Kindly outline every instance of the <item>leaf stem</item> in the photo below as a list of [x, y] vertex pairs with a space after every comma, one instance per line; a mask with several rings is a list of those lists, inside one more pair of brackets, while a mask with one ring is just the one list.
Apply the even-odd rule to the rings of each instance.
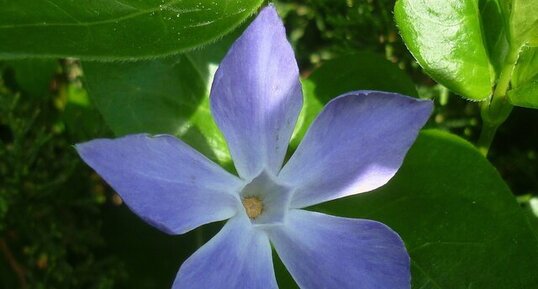
[[484, 156], [487, 156], [490, 147], [498, 128], [508, 117], [513, 107], [509, 102], [507, 98], [507, 91], [509, 90], [512, 74], [517, 60], [518, 50], [511, 49], [506, 58], [505, 64], [501, 71], [492, 96], [488, 101], [482, 103], [481, 108], [481, 115], [483, 122], [481, 133], [477, 143], [478, 148]]

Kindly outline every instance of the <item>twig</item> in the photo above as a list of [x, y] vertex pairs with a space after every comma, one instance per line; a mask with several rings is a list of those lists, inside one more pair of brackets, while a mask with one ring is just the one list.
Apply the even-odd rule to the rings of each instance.
[[19, 283], [19, 285], [21, 289], [25, 289], [27, 288], [27, 284], [25, 274], [25, 270], [17, 261], [13, 255], [5, 240], [4, 239], [0, 239], [0, 251], [2, 252], [6, 259], [9, 265], [17, 276]]

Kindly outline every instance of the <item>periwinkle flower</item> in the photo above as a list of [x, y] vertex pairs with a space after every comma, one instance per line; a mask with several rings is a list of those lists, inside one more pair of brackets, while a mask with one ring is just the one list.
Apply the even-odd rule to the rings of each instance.
[[292, 49], [287, 41], [284, 28], [274, 8], [266, 7], [233, 45], [215, 74], [210, 98], [213, 117], [226, 138], [238, 175], [232, 175], [174, 136], [137, 134], [114, 139], [98, 139], [76, 146], [80, 156], [116, 190], [133, 212], [152, 225], [169, 234], [182, 234], [204, 224], [228, 219], [221, 231], [183, 263], [172, 287], [176, 289], [269, 289], [277, 287], [272, 261], [271, 244], [299, 286], [304, 289], [327, 288], [397, 289], [410, 288], [409, 257], [399, 236], [385, 225], [371, 220], [342, 218], [305, 210], [303, 208], [338, 198], [372, 190], [386, 183], [400, 167], [404, 156], [432, 111], [432, 102], [414, 99], [393, 93], [370, 91], [349, 92], [330, 101], [313, 123], [292, 157], [283, 165], [286, 150], [301, 108], [303, 99], [297, 66]]

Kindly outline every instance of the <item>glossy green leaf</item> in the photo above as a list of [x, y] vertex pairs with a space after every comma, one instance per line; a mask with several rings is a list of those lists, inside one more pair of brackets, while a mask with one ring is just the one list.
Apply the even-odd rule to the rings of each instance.
[[374, 191], [334, 201], [320, 205], [313, 210], [344, 216], [377, 220], [387, 224], [401, 235], [405, 242], [412, 260], [412, 277], [413, 289], [445, 289], [462, 288], [485, 289], [519, 289], [534, 288], [538, 281], [538, 276], [532, 269], [538, 265], [538, 237], [530, 227], [529, 221], [498, 173], [484, 157], [469, 143], [454, 135], [435, 130], [428, 130], [421, 133], [418, 139], [409, 152], [399, 172], [388, 184]]
[[427, 73], [438, 82], [464, 97], [473, 100], [483, 100], [491, 94], [491, 89], [495, 74], [491, 68], [487, 50], [483, 41], [478, 0], [398, 0], [395, 6], [395, 18], [402, 37], [408, 48]]
[[112, 130], [118, 136], [132, 133], [171, 134], [177, 136], [212, 159], [225, 164], [231, 160], [225, 142], [210, 113], [208, 97], [212, 74], [217, 66], [213, 62], [220, 61], [231, 42], [229, 37], [222, 41], [202, 50], [169, 58], [131, 63], [110, 63], [88, 62], [83, 63], [86, 85], [90, 96]]
[[208, 0], [113, 0], [80, 1], [60, 0], [50, 0], [44, 1], [22, 0], [15, 1], [3, 0], [0, 4], [0, 58], [57, 57], [78, 57], [82, 59], [100, 60], [104, 61], [119, 60], [147, 59], [181, 52], [211, 41], [228, 32], [244, 20], [258, 8], [263, 1], [259, 0], [218, 1]]
[[511, 0], [512, 5], [510, 19], [511, 37], [514, 44], [518, 46], [525, 45], [538, 46], [538, 1], [532, 0]]
[[413, 83], [405, 72], [401, 70], [395, 65], [379, 55], [371, 52], [364, 51], [354, 54], [340, 57], [326, 62], [312, 73], [307, 79], [303, 80], [304, 105], [301, 112], [296, 129], [292, 138], [291, 146], [296, 147], [317, 115], [328, 101], [344, 93], [359, 90], [377, 90], [395, 92], [411, 96], [417, 96], [417, 92]]
[[537, 78], [526, 83], [509, 91], [508, 94], [510, 101], [513, 105], [530, 108], [538, 109], [538, 76]]

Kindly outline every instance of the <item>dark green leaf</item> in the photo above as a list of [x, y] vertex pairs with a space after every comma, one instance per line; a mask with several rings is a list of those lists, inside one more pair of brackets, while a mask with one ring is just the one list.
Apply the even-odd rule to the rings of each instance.
[[125, 262], [128, 278], [123, 286], [117, 286], [113, 288], [122, 289], [142, 288], [147, 289], [166, 289], [170, 288], [182, 263], [200, 246], [207, 241], [223, 226], [219, 223], [210, 224], [203, 227], [203, 234], [200, 228], [180, 236], [169, 236], [145, 223], [124, 206], [119, 207], [110, 207], [104, 210], [104, 217], [103, 234], [106, 240], [110, 253], [121, 258]]
[[315, 95], [324, 103], [339, 95], [350, 91], [359, 90], [380, 90], [399, 93], [411, 96], [417, 96], [417, 92], [413, 83], [405, 72], [401, 70], [394, 64], [377, 54], [365, 51], [356, 54], [341, 57], [328, 61], [310, 75], [309, 78], [314, 83], [318, 84], [315, 89]]
[[533, 288], [538, 282], [538, 276], [532, 269], [538, 265], [538, 237], [531, 229], [523, 210], [519, 207], [510, 191], [498, 173], [482, 155], [469, 143], [456, 136], [439, 131], [429, 130], [422, 133], [408, 154], [402, 167], [394, 178], [386, 185], [376, 191], [338, 200], [318, 206], [315, 210], [337, 215], [378, 220], [388, 225], [400, 234], [404, 240], [412, 259], [413, 288], [420, 289], [428, 288], [443, 289], [463, 288], [484, 289], [516, 289]]
[[89, 98], [86, 91], [74, 84], [67, 84], [61, 88], [60, 97], [65, 98], [65, 106], [62, 118], [73, 142], [77, 142], [94, 138], [104, 137], [110, 133], [100, 113], [98, 112]]
[[56, 73], [59, 66], [57, 60], [53, 59], [22, 59], [18, 60], [13, 60], [7, 61], [6, 66], [12, 68], [17, 85], [25, 92], [36, 97], [43, 97], [48, 96], [51, 83], [54, 74]]
[[478, 0], [398, 0], [395, 6], [395, 17], [403, 39], [411, 52], [425, 71], [437, 81], [465, 98], [476, 100], [483, 100], [491, 94], [491, 89], [494, 78], [494, 74], [490, 67], [489, 57], [482, 36]]
[[293, 137], [291, 142], [292, 147], [296, 147], [306, 132], [310, 124], [328, 101], [344, 93], [359, 90], [379, 90], [399, 93], [411, 96], [417, 96], [417, 92], [413, 83], [407, 75], [395, 65], [382, 57], [374, 53], [365, 51], [355, 54], [341, 57], [325, 62], [321, 67], [317, 69], [305, 80], [303, 80], [303, 92], [305, 96], [305, 102]]
[[509, 91], [508, 94], [511, 103], [518, 106], [530, 108], [538, 109], [538, 77], [533, 80], [529, 81], [524, 84]]
[[207, 68], [208, 62], [205, 67], [199, 65], [194, 56], [185, 54], [176, 57], [158, 60], [130, 63], [84, 63], [83, 67], [89, 94], [102, 114], [105, 120], [115, 134], [119, 136], [132, 133], [171, 134], [176, 135], [211, 158], [225, 163], [230, 160], [226, 145], [210, 114], [208, 98], [208, 83], [210, 74]]
[[21, 0], [19, 1], [2, 1], [0, 12], [0, 58], [47, 57], [75, 57], [100, 61], [146, 59], [177, 53], [209, 42], [228, 32], [244, 20], [262, 4], [261, 0], [218, 1], [208, 0], [153, 0], [149, 1], [133, 0], [107, 0], [85, 1], [51, 0], [43, 1]]

